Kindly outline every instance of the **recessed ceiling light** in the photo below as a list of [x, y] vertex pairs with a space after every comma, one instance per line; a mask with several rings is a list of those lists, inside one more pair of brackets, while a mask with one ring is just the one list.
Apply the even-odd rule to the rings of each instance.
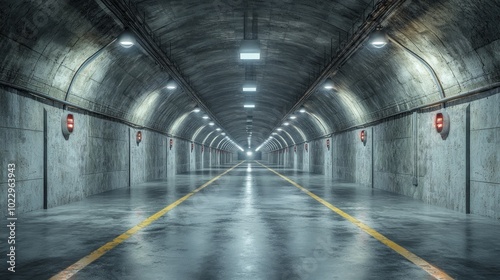
[[247, 81], [243, 84], [242, 91], [245, 92], [255, 92], [257, 90], [257, 86], [255, 82], [253, 81]]
[[215, 125], [215, 123], [213, 122], [209, 122], [210, 127], [211, 126]]
[[173, 90], [177, 88], [177, 85], [175, 81], [171, 79], [171, 80], [167, 82], [166, 88], [170, 90]]
[[253, 104], [244, 104], [244, 108], [255, 108], [255, 105]]
[[243, 40], [240, 47], [240, 59], [245, 60], [256, 60], [260, 59], [260, 47], [259, 40]]

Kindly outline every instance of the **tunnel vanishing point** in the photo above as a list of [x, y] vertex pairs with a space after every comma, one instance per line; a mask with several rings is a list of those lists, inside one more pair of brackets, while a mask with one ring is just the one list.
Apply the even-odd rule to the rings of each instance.
[[243, 0], [5, 0], [0, 3], [0, 224], [0, 279], [500, 279], [500, 0], [273, 0], [265, 1]]

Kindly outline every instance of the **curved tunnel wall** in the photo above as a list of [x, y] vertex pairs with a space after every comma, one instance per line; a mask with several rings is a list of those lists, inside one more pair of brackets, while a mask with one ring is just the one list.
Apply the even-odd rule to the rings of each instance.
[[[309, 155], [300, 146], [294, 151], [266, 146], [268, 161], [278, 164], [288, 163], [289, 167], [324, 174], [338, 181], [357, 183], [398, 193], [461, 212], [478, 214], [496, 218], [500, 217], [497, 170], [499, 166], [498, 132], [500, 127], [499, 99], [500, 65], [500, 33], [496, 26], [489, 23], [497, 21], [500, 4], [494, 1], [463, 2], [459, 1], [407, 1], [396, 13], [382, 24], [389, 35], [419, 55], [433, 67], [444, 89], [446, 98], [470, 92], [482, 93], [474, 97], [445, 103], [445, 109], [450, 115], [451, 128], [449, 136], [444, 140], [436, 131], [433, 123], [436, 113], [442, 109], [438, 106], [415, 110], [411, 109], [441, 100], [438, 89], [429, 73], [421, 63], [401, 47], [391, 43], [383, 49], [374, 49], [366, 43], [332, 76], [335, 86], [334, 91], [319, 89], [303, 104], [308, 112], [318, 114], [330, 127], [328, 138], [322, 138], [319, 128], [316, 133], [308, 132], [312, 156], [309, 166], [305, 166], [304, 156]], [[366, 130], [368, 141], [363, 144], [360, 140], [360, 132]], [[330, 139], [330, 150], [326, 144], [326, 139]], [[298, 126], [305, 120], [300, 118]]]
[[[4, 1], [0, 4], [3, 12], [0, 34], [2, 103], [5, 122], [4, 139], [26, 139], [3, 149], [4, 158], [20, 158], [26, 172], [20, 173], [26, 182], [26, 202], [20, 202], [27, 210], [41, 206], [29, 193], [28, 188], [40, 189], [39, 185], [28, 181], [39, 182], [43, 168], [39, 155], [26, 155], [18, 151], [27, 146], [39, 146], [43, 132], [43, 110], [47, 110], [50, 136], [55, 140], [48, 148], [62, 150], [49, 159], [62, 166], [60, 173], [69, 174], [51, 179], [53, 184], [76, 186], [74, 190], [54, 190], [49, 206], [76, 200], [99, 191], [128, 185], [123, 178], [135, 183], [185, 171], [200, 165], [224, 163], [220, 151], [215, 149], [221, 137], [204, 129], [193, 139], [198, 128], [206, 124], [199, 114], [192, 113], [195, 104], [181, 88], [171, 92], [164, 88], [172, 77], [158, 66], [141, 48], [124, 49], [112, 44], [77, 77], [68, 101], [92, 112], [105, 114], [134, 124], [129, 126], [85, 111], [70, 108], [83, 128], [96, 128], [96, 132], [73, 135], [68, 141], [60, 139], [59, 119], [62, 114], [61, 104], [26, 95], [11, 88], [17, 85], [62, 101], [77, 69], [87, 58], [118, 36], [125, 28], [94, 1], [36, 1], [21, 3]], [[318, 90], [303, 104], [307, 111], [291, 122], [298, 130], [289, 127], [274, 140], [275, 144], [262, 147], [271, 162], [288, 165], [301, 170], [329, 174], [335, 179], [383, 188], [460, 211], [468, 211], [494, 217], [499, 216], [498, 195], [487, 195], [498, 191], [493, 187], [500, 182], [497, 173], [499, 150], [494, 146], [498, 129], [498, 99], [494, 89], [483, 94], [484, 99], [450, 102], [446, 104], [453, 124], [449, 139], [437, 138], [432, 123], [436, 108], [418, 110], [416, 119], [404, 111], [441, 99], [428, 73], [409, 53], [393, 44], [375, 50], [364, 43], [331, 77], [335, 83], [335, 91]], [[389, 35], [417, 53], [435, 69], [448, 97], [500, 83], [499, 29], [491, 22], [497, 22], [500, 4], [495, 1], [426, 0], [405, 2], [393, 15], [381, 23]], [[279, 36], [282, 32], [277, 28], [261, 36], [264, 51], [272, 54], [281, 43], [285, 54], [294, 54], [293, 47], [307, 50], [307, 58], [288, 64], [276, 77], [298, 76], [292, 85], [278, 80], [268, 82], [269, 89], [262, 99], [269, 114], [254, 116], [254, 127], [262, 127], [254, 141], [265, 141], [277, 124], [269, 121], [269, 117], [281, 118], [298, 96], [295, 89], [306, 87], [307, 71], [297, 71], [308, 59], [316, 66], [322, 62], [322, 50], [301, 44], [293, 45]], [[203, 57], [196, 43], [176, 55], [196, 89], [214, 78], [231, 74], [231, 70], [244, 71], [242, 65], [222, 65], [219, 70], [204, 76], [205, 72], [213, 69], [189, 65], [190, 56]], [[242, 96], [227, 100], [217, 95], [206, 104], [217, 107], [217, 116], [225, 120], [235, 118], [233, 110], [241, 110], [235, 104], [242, 101]], [[312, 39], [325, 41], [337, 29], [323, 21], [321, 12], [314, 11], [315, 17], [305, 26], [323, 26]], [[188, 37], [198, 37], [198, 32], [186, 33], [185, 16], [168, 26], [156, 26], [164, 36], [184, 33]], [[241, 74], [224, 84], [214, 83], [200, 94], [208, 98], [215, 90], [232, 91], [244, 79]], [[462, 174], [471, 174], [470, 188], [476, 188], [477, 197], [469, 197], [469, 205], [462, 199], [464, 180]], [[204, 149], [203, 159], [191, 159], [191, 153], [200, 155], [202, 151], [190, 152], [191, 141], [195, 141], [195, 149], [201, 149], [198, 144], [213, 145]], [[135, 164], [150, 171], [122, 177]], [[134, 146], [133, 131], [144, 131], [144, 143]], [[106, 185], [102, 190], [84, 189], [87, 181]], [[225, 59], [223, 49], [209, 49], [208, 54], [217, 54], [217, 62]], [[362, 129], [369, 131], [368, 142], [360, 146], [359, 134]], [[238, 48], [235, 34], [226, 48]], [[232, 104], [227, 112], [219, 105], [225, 101]], [[242, 125], [236, 123], [225, 127], [229, 132]], [[304, 37], [313, 42], [305, 30], [295, 38]], [[256, 76], [257, 81], [272, 73], [262, 72]], [[328, 138], [332, 140], [330, 150], [323, 141]], [[468, 156], [471, 170], [467, 170], [464, 161]], [[473, 155], [470, 150], [491, 151]], [[239, 144], [247, 139], [238, 132]], [[174, 138], [174, 148], [170, 150], [169, 141]], [[247, 117], [238, 115], [237, 120], [243, 122]], [[436, 160], [441, 161], [439, 167], [434, 166]], [[475, 171], [473, 163], [482, 168]], [[274, 99], [271, 91], [279, 92]], [[412, 185], [416, 177], [419, 186]], [[237, 147], [224, 145], [235, 151]], [[285, 41], [272, 41], [276, 37]], [[142, 125], [153, 129], [141, 129]]]

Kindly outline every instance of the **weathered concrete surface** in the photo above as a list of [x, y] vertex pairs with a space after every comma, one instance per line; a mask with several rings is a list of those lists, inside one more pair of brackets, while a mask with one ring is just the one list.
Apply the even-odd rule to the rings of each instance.
[[[395, 119], [376, 126], [372, 135], [374, 142], [374, 187], [412, 196], [417, 189], [412, 187], [413, 156], [412, 123], [411, 115]], [[357, 141], [361, 146], [361, 143], [358, 139]]]
[[317, 139], [319, 140], [315, 140], [310, 143], [311, 161], [310, 159], [311, 165], [311, 172], [317, 174], [325, 174], [326, 152], [328, 151], [326, 147], [326, 140], [322, 139]]
[[[126, 125], [72, 110], [65, 111], [73, 114], [75, 119], [75, 130], [66, 140], [61, 131], [61, 120], [63, 109], [39, 102], [23, 94], [0, 89], [0, 116], [4, 121], [0, 127], [0, 137], [2, 145], [0, 149], [0, 168], [5, 171], [0, 172], [0, 187], [7, 190], [7, 167], [9, 163], [16, 163], [16, 208], [19, 213], [42, 209], [44, 200], [43, 181], [44, 158], [43, 121], [44, 110], [47, 110], [47, 186], [47, 207], [52, 207], [78, 201], [91, 195], [110, 190], [129, 186], [153, 180], [164, 179], [177, 173], [201, 168], [201, 153], [200, 146], [196, 147], [192, 154], [197, 154], [194, 164], [190, 165], [189, 158], [190, 151], [181, 147], [190, 147], [190, 143], [176, 138], [171, 151], [169, 147], [169, 138], [162, 134], [142, 129], [132, 128]], [[7, 199], [7, 192], [3, 190], [0, 194], [0, 214], [5, 215]], [[136, 134], [139, 129], [142, 133], [142, 142], [136, 143]], [[223, 163], [231, 161], [231, 154], [225, 154], [222, 160]], [[180, 153], [175, 152], [180, 148]]]
[[428, 203], [441, 206], [461, 212], [465, 213], [466, 197], [465, 193], [466, 177], [466, 131], [465, 127], [466, 109], [466, 105], [462, 104], [456, 106], [445, 108], [450, 117], [450, 132], [446, 140], [442, 139], [441, 135], [437, 133], [434, 124], [434, 119], [437, 111], [432, 111], [420, 114], [418, 118], [418, 164], [419, 186], [414, 189], [413, 197], [420, 199]]
[[360, 136], [361, 130], [356, 130], [340, 134], [337, 134], [332, 137], [331, 143], [331, 147], [333, 155], [332, 178], [336, 181], [340, 181], [355, 182], [363, 185], [367, 185], [371, 184], [372, 152], [372, 138], [373, 136], [370, 128], [363, 129], [368, 132], [366, 145], [360, 141]]
[[15, 164], [15, 171], [12, 173], [15, 175], [16, 209], [18, 213], [26, 212], [43, 208], [43, 106], [40, 106], [36, 101], [6, 91], [0, 87], [0, 118], [2, 121], [0, 127], [0, 213], [3, 217], [7, 212], [8, 164]]
[[[132, 171], [131, 184], [134, 185], [156, 179], [165, 179], [167, 176], [167, 136], [154, 132], [132, 128], [130, 130], [131, 152], [131, 167]], [[136, 141], [136, 135], [137, 131], [142, 131], [142, 140], [138, 145]]]
[[471, 176], [471, 213], [474, 213], [500, 219], [500, 112], [499, 108], [500, 100], [500, 95], [498, 93], [490, 97], [473, 102], [470, 105], [471, 124], [470, 141], [471, 168], [470, 172]]

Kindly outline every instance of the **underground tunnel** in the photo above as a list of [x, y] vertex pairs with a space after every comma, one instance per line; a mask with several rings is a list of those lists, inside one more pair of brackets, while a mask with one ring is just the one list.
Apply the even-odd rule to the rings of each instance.
[[2, 223], [0, 234], [0, 279], [500, 279], [500, 26], [500, 1], [416, 0], [206, 0], [37, 0], [19, 1], [7, 0], [0, 3], [0, 207]]

